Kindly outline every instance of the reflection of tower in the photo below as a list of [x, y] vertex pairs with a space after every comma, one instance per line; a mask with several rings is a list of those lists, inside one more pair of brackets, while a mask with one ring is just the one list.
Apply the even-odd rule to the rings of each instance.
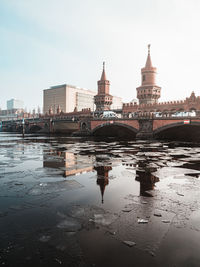
[[109, 183], [109, 176], [108, 174], [111, 169], [112, 171], [112, 167], [110, 166], [97, 166], [99, 167], [94, 167], [94, 168], [97, 172], [97, 183], [100, 187], [102, 199], [102, 204], [104, 201], [103, 199], [105, 188]]
[[150, 190], [153, 190], [155, 185], [155, 183], [159, 181], [159, 179], [150, 172], [155, 171], [150, 169], [145, 168], [141, 170], [136, 170], [136, 180], [140, 182], [140, 195], [142, 196], [146, 196], [146, 197], [151, 196], [153, 196], [146, 191]]
[[156, 68], [152, 66], [152, 63], [150, 53], [150, 45], [148, 45], [148, 54], [145, 67], [141, 69], [141, 75], [142, 77], [141, 86], [137, 88], [137, 97], [139, 100], [139, 104], [153, 104], [158, 102], [158, 98], [160, 98], [161, 87], [157, 86], [156, 83], [156, 73], [157, 69]]
[[106, 110], [110, 110], [110, 107], [112, 103], [112, 99], [113, 97], [109, 94], [109, 90], [110, 84], [109, 80], [106, 79], [105, 68], [105, 63], [103, 63], [103, 69], [101, 78], [98, 82], [98, 94], [94, 96], [94, 101], [96, 106], [96, 110], [101, 111]]

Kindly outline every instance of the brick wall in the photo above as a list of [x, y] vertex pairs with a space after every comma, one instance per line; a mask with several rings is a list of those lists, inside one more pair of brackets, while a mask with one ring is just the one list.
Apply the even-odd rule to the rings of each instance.
[[92, 120], [91, 123], [91, 130], [95, 129], [97, 126], [107, 123], [111, 122], [110, 123], [112, 124], [112, 122], [115, 123], [115, 122], [118, 123], [128, 125], [136, 129], [139, 129], [139, 124], [137, 120], [119, 120], [113, 119], [115, 120]]

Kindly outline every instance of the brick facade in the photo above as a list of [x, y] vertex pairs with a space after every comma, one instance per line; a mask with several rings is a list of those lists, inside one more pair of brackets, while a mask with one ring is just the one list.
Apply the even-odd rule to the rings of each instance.
[[112, 120], [91, 120], [91, 130], [95, 130], [94, 129], [101, 125], [108, 124], [112, 125], [113, 124], [118, 123], [116, 124], [121, 124], [126, 126], [127, 125], [134, 128], [135, 129], [139, 130], [139, 124], [138, 120], [129, 120], [116, 119]]
[[200, 96], [195, 96], [195, 94], [196, 93], [192, 92], [190, 97], [186, 98], [185, 100], [175, 101], [171, 101], [158, 103], [152, 104], [141, 104], [141, 105], [129, 103], [127, 104], [123, 104], [123, 110], [122, 108], [123, 113], [127, 114], [128, 113], [139, 112], [137, 113], [146, 112], [160, 112], [168, 114], [171, 113], [181, 111], [189, 111], [194, 110], [199, 111], [200, 109]]

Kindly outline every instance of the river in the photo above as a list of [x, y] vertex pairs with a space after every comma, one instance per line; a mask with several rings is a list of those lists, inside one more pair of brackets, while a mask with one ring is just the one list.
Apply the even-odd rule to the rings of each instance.
[[196, 143], [171, 142], [163, 141], [142, 141], [90, 140], [78, 138], [27, 135], [23, 139], [21, 135], [6, 133], [0, 133], [0, 262], [0, 266], [82, 266], [127, 266], [199, 266], [200, 258], [200, 203], [199, 199], [200, 185], [200, 144]]

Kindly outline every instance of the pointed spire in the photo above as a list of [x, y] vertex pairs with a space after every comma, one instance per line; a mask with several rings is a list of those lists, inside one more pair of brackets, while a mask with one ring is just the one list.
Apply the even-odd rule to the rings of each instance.
[[105, 182], [104, 184], [100, 184], [100, 187], [102, 199], [101, 201], [103, 205], [104, 202], [104, 199], [103, 198], [106, 184], [105, 186]]
[[150, 46], [152, 45], [148, 44], [148, 55], [150, 55]]
[[150, 43], [148, 46], [148, 54], [146, 62], [145, 68], [152, 68], [153, 67], [152, 64], [150, 53]]
[[57, 114], [60, 114], [61, 112], [60, 104], [59, 106], [58, 104], [57, 110]]
[[103, 69], [102, 73], [101, 80], [104, 81], [106, 80], [105, 67], [105, 62], [103, 62]]

